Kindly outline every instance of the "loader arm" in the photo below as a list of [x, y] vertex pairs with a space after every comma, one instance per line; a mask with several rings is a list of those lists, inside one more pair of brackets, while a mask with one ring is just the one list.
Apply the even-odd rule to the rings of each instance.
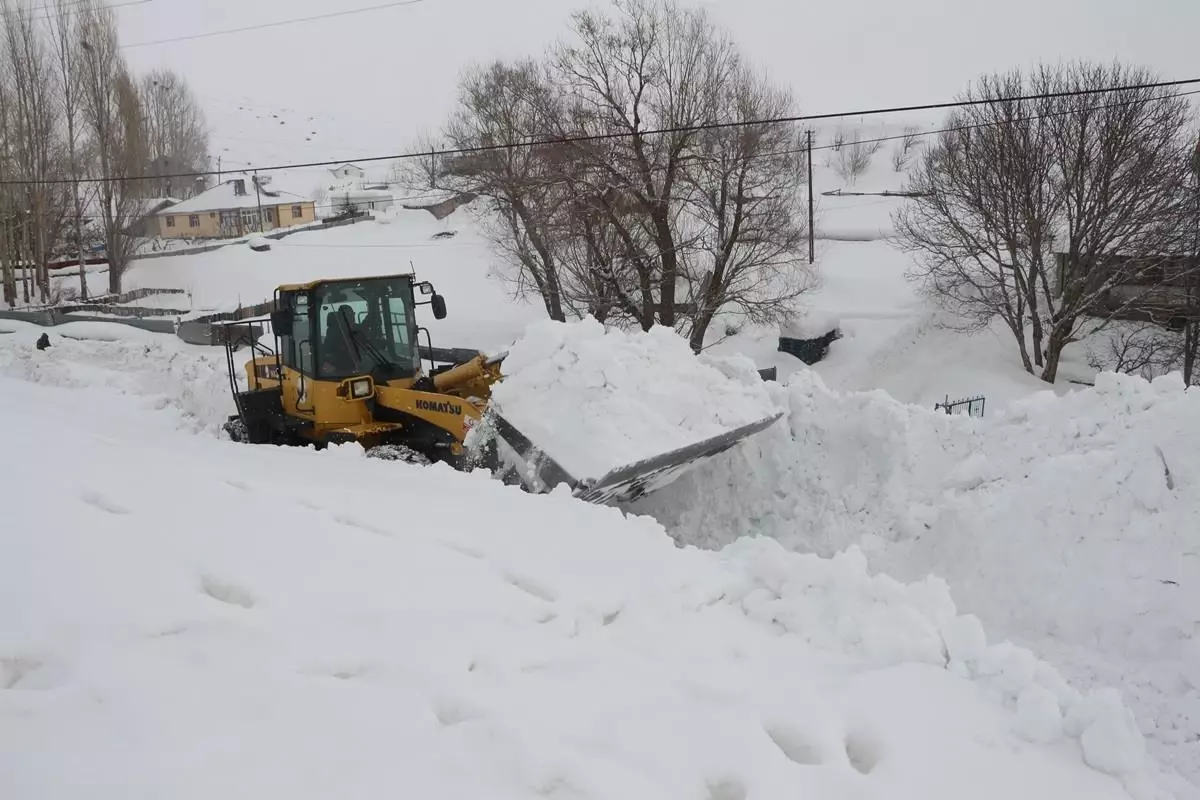
[[507, 352], [492, 356], [480, 354], [466, 362], [434, 375], [432, 379], [437, 392], [462, 397], [473, 397], [487, 402], [491, 395], [491, 387], [502, 379], [501, 366]]

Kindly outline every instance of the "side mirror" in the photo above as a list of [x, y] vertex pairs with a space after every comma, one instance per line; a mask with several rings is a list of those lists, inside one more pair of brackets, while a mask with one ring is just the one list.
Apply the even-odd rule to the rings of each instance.
[[273, 311], [270, 316], [271, 324], [273, 330], [276, 336], [291, 336], [293, 333], [293, 317], [289, 311]]
[[434, 293], [430, 302], [435, 320], [443, 320], [447, 315], [446, 303], [442, 295]]

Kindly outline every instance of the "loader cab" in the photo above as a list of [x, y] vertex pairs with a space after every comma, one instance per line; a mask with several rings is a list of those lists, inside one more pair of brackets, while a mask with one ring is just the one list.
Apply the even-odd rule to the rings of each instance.
[[[369, 375], [378, 383], [411, 378], [418, 374], [421, 368], [415, 305], [430, 304], [437, 319], [445, 317], [445, 303], [428, 282], [414, 283], [412, 274], [337, 280], [325, 280], [303, 285], [283, 286], [277, 290], [272, 325], [278, 340], [278, 352], [282, 365], [318, 381], [341, 381], [351, 377]], [[425, 303], [416, 302], [417, 293], [431, 298]]]

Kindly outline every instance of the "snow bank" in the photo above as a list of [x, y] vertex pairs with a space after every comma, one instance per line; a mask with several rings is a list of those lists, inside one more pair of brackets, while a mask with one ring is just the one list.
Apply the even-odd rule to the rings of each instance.
[[[1126, 715], [1109, 695], [1079, 696], [1026, 650], [987, 643], [978, 621], [958, 615], [943, 582], [931, 579], [908, 585], [868, 573], [864, 556], [853, 550], [830, 560], [787, 552], [771, 539], [743, 540], [719, 553], [677, 548], [656, 523], [560, 496], [531, 496], [481, 476], [366, 459], [346, 447], [324, 452], [239, 445], [180, 433], [101, 389], [72, 392], [0, 378], [0, 410], [10, 422], [4, 454], [23, 467], [0, 480], [0, 501], [8, 511], [0, 536], [0, 797], [156, 797], [420, 795], [427, 798], [565, 796], [739, 800], [750, 797], [860, 798], [877, 790], [905, 800], [1126, 798], [1115, 771], [1138, 796], [1155, 797], [1151, 773], [1132, 753]], [[46, 473], [54, 475], [53, 525], [39, 503]], [[1062, 737], [1078, 737], [1090, 769]]]
[[[861, 543], [875, 568], [909, 581], [933, 572], [948, 581], [960, 605], [1002, 635], [1054, 658], [1080, 685], [1119, 687], [1156, 755], [1200, 786], [1200, 664], [1195, 611], [1200, 605], [1200, 394], [1185, 391], [1177, 376], [1153, 382], [1109, 374], [1100, 376], [1095, 389], [1060, 397], [1046, 391], [1010, 405], [1008, 413], [977, 420], [900, 404], [881, 393], [836, 393], [811, 373], [802, 373], [776, 392], [789, 411], [788, 420], [633, 507], [662, 521], [679, 541], [717, 548], [741, 536], [766, 534], [792, 549], [827, 554]], [[1132, 733], [1119, 726], [1110, 741], [1133, 741]], [[1026, 699], [1027, 711], [1043, 701]]]
[[657, 326], [646, 333], [607, 329], [595, 319], [569, 323], [545, 321], [528, 326], [503, 363], [504, 380], [493, 391], [493, 401], [503, 416], [577, 478], [599, 478], [611, 469], [687, 445], [777, 413], [767, 389], [749, 362], [728, 359], [718, 362], [695, 357], [685, 340], [669, 328]]
[[[189, 346], [172, 335], [154, 333], [116, 323], [80, 322], [46, 328], [24, 323], [6, 323], [14, 333], [0, 338], [0, 375], [81, 391], [101, 387], [135, 401], [138, 407], [153, 411], [171, 410], [179, 412], [182, 425], [191, 431], [215, 434], [231, 413], [235, 413], [223, 348]], [[34, 344], [42, 333], [47, 333], [52, 347], [39, 351]]]

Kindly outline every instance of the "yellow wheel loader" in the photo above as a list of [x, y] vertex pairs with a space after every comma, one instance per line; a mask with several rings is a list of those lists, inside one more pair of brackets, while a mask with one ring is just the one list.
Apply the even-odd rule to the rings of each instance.
[[[237, 414], [230, 417], [224, 428], [233, 440], [261, 444], [324, 446], [358, 441], [370, 456], [422, 463], [445, 462], [458, 469], [486, 468], [499, 478], [533, 492], [546, 492], [565, 482], [575, 496], [590, 502], [631, 501], [667, 484], [698, 462], [724, 451], [776, 421], [778, 414], [692, 445], [613, 470], [602, 476], [572, 476], [489, 405], [492, 386], [502, 379], [503, 353], [490, 356], [475, 351], [433, 348], [427, 329], [417, 326], [415, 307], [428, 304], [436, 320], [446, 318], [446, 303], [429, 282], [417, 282], [411, 273], [382, 276], [320, 280], [277, 287], [267, 335], [261, 318], [228, 323], [223, 337]], [[252, 358], [244, 364], [245, 386], [240, 385], [236, 353], [248, 344]]]

